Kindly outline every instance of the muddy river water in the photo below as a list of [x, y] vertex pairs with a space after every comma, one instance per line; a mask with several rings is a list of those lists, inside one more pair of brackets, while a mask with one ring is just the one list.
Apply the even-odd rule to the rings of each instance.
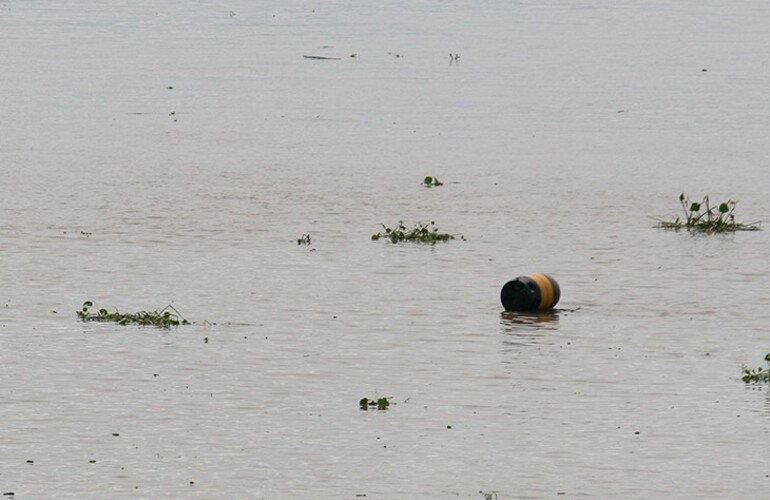
[[[770, 220], [770, 4], [764, 1], [456, 0], [330, 2], [0, 0], [0, 489], [10, 498], [308, 498], [319, 499], [760, 498], [770, 490], [770, 391], [740, 381], [742, 365], [761, 366], [770, 346], [770, 231], [704, 237], [655, 229], [656, 219], [679, 214], [679, 194], [736, 201], [740, 221]], [[506, 281], [531, 272], [549, 273], [562, 285], [561, 312], [537, 316], [503, 314], [498, 292]], [[123, 312], [175, 307], [192, 324], [168, 330], [77, 321], [75, 312], [85, 300]], [[407, 225], [433, 221], [440, 230], [465, 237], [433, 246], [372, 241], [370, 235], [401, 220]], [[389, 409], [361, 411], [362, 398], [389, 397]], [[430, 174], [445, 184], [431, 189], [420, 184]]]

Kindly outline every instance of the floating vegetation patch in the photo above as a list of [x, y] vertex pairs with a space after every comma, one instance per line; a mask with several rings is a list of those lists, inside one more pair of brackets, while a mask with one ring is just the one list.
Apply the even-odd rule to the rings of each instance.
[[304, 234], [299, 238], [297, 240], [297, 244], [300, 245], [310, 245], [311, 243], [311, 236], [308, 234]]
[[365, 411], [367, 410], [376, 408], [378, 410], [387, 410], [390, 405], [390, 403], [387, 398], [384, 397], [376, 399], [370, 399], [365, 397], [361, 399], [359, 403], [360, 409]]
[[436, 187], [444, 185], [442, 184], [444, 183], [440, 182], [438, 178], [434, 176], [426, 176], [423, 181], [423, 186], [428, 187]]
[[134, 313], [121, 313], [118, 311], [111, 312], [103, 308], [98, 309], [96, 312], [91, 312], [91, 308], [95, 305], [90, 301], [84, 302], [81, 310], [76, 313], [79, 319], [85, 322], [89, 321], [106, 322], [114, 322], [121, 325], [136, 324], [142, 326], [152, 326], [164, 328], [168, 328], [172, 326], [185, 325], [189, 324], [173, 306], [169, 305], [159, 311], [141, 311]]
[[[396, 227], [392, 228], [382, 225], [383, 231], [373, 234], [371, 239], [376, 241], [381, 239], [389, 239], [392, 243], [409, 242], [432, 244], [445, 241], [456, 239], [455, 235], [440, 232], [433, 220], [428, 224], [417, 223], [413, 228], [408, 229], [401, 220]], [[465, 240], [464, 236], [459, 235], [460, 239]]]
[[755, 231], [760, 229], [759, 221], [747, 224], [736, 222], [734, 212], [737, 202], [730, 200], [711, 206], [708, 194], [699, 202], [694, 202], [683, 193], [678, 197], [684, 213], [683, 219], [678, 216], [673, 221], [661, 221], [657, 226], [664, 229], [677, 230], [684, 229], [693, 232], [709, 234], [740, 231]]
[[770, 383], [770, 352], [764, 358], [768, 364], [768, 368], [760, 368], [752, 369], [744, 366], [742, 380], [746, 383]]

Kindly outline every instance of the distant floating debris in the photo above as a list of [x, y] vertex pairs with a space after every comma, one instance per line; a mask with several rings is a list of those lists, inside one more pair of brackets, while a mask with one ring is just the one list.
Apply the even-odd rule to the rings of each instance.
[[303, 57], [307, 59], [324, 60], [339, 60], [342, 58], [334, 57], [319, 56], [313, 55], [303, 55]]

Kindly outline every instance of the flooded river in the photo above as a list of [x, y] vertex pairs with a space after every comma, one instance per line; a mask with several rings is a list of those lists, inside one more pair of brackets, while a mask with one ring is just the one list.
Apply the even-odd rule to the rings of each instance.
[[[703, 237], [653, 227], [680, 214], [679, 195], [736, 201], [739, 221], [770, 220], [770, 112], [770, 6], [765, 2], [591, 0], [330, 2], [0, 1], [0, 489], [10, 498], [306, 498], [321, 499], [760, 498], [770, 489], [770, 393], [767, 385], [748, 386], [741, 381], [742, 365], [759, 366], [770, 347], [770, 231]], [[559, 313], [530, 316], [503, 314], [498, 292], [506, 281], [531, 272], [549, 273], [562, 287]], [[192, 324], [167, 329], [78, 321], [75, 313], [84, 301], [124, 313], [173, 306]], [[403, 220], [406, 226], [430, 222], [459, 238], [432, 246], [371, 241], [371, 234]], [[390, 398], [388, 410], [359, 409], [363, 398]], [[445, 184], [431, 189], [420, 184], [430, 174]]]

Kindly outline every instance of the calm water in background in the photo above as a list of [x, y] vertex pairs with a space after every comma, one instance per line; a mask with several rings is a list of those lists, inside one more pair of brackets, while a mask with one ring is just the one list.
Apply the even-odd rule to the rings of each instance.
[[[529, 1], [322, 2], [314, 8], [306, 2], [0, 2], [0, 488], [21, 498], [480, 498], [757, 498], [770, 489], [770, 396], [767, 387], [747, 387], [739, 380], [742, 364], [759, 366], [770, 345], [769, 231], [706, 238], [659, 231], [651, 217], [676, 216], [679, 192], [738, 200], [739, 221], [770, 220], [770, 112], [770, 6], [765, 2]], [[531, 272], [549, 272], [561, 283], [563, 313], [524, 318], [501, 314], [498, 292], [506, 280]], [[133, 311], [173, 305], [195, 324], [170, 331], [77, 322], [74, 312], [88, 298], [105, 307]], [[371, 242], [370, 234], [397, 221], [429, 222], [468, 239], [430, 247]], [[390, 410], [361, 412], [359, 398], [390, 396]], [[446, 182], [438, 189], [420, 187], [426, 174]], [[311, 233], [313, 250], [295, 243], [302, 233]], [[303, 54], [341, 58], [310, 61]]]

